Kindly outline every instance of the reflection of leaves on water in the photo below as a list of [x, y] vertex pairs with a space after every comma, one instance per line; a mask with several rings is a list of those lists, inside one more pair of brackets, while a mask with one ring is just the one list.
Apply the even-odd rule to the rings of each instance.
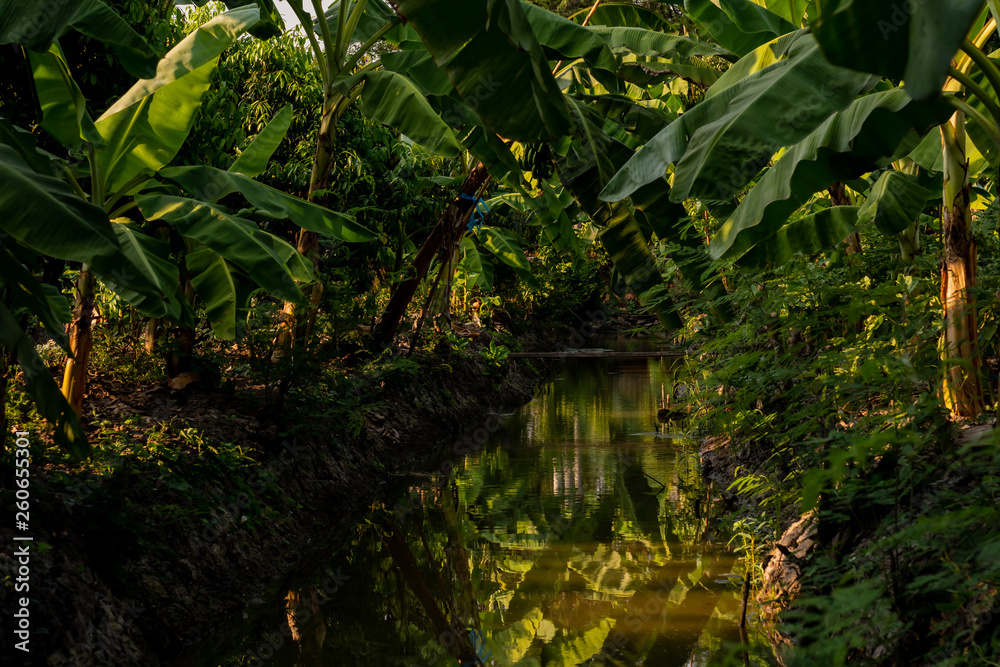
[[[669, 664], [653, 657], [676, 639], [675, 650], [688, 651], [709, 618], [728, 570], [707, 554], [703, 536], [715, 506], [700, 477], [698, 450], [687, 434], [648, 432], [662, 382], [673, 382], [672, 370], [660, 361], [619, 363], [612, 360], [566, 361], [563, 382], [551, 384], [531, 403], [513, 415], [493, 441], [457, 463], [451, 480], [418, 479], [410, 491], [417, 509], [399, 524], [421, 574], [449, 619], [480, 630], [497, 665], [593, 664]], [[401, 647], [384, 644], [393, 656], [425, 654], [435, 656], [429, 664], [445, 664], [448, 653], [425, 622], [421, 607], [400, 583], [398, 571], [379, 548], [354, 559], [358, 567], [377, 562], [375, 590], [389, 599], [402, 592], [385, 617], [396, 630]], [[679, 625], [665, 637], [656, 627], [668, 617]], [[621, 635], [629, 618], [634, 628]]]

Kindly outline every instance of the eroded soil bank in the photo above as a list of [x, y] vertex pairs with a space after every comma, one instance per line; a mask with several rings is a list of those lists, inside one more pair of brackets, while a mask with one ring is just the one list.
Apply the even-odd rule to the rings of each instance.
[[[461, 352], [425, 357], [389, 376], [375, 379], [355, 400], [362, 406], [349, 419], [317, 409], [291, 417], [313, 420], [307, 427], [289, 428], [289, 415], [266, 413], [237, 393], [123, 392], [107, 399], [108, 419], [142, 430], [144, 415], [176, 412], [196, 423], [197, 436], [155, 458], [138, 463], [124, 460], [110, 472], [69, 479], [56, 465], [32, 470], [31, 532], [36, 546], [30, 557], [30, 656], [14, 649], [11, 631], [3, 632], [3, 657], [6, 664], [93, 665], [173, 664], [185, 648], [203, 639], [267, 589], [279, 585], [281, 576], [309, 554], [313, 544], [367, 504], [394, 471], [407, 470], [469, 431], [488, 426], [489, 415], [528, 402], [547, 367], [539, 360], [493, 360], [473, 347]], [[8, 583], [0, 589], [0, 608], [14, 609], [17, 563], [7, 548], [0, 558], [0, 573]], [[531, 335], [520, 338], [521, 350], [558, 349], [568, 341], [566, 335]], [[228, 456], [234, 451], [253, 452], [254, 466]], [[14, 544], [12, 526], [4, 525], [0, 532], [4, 545]], [[174, 471], [157, 479], [157, 466]], [[13, 507], [5, 507], [5, 516], [13, 516]]]

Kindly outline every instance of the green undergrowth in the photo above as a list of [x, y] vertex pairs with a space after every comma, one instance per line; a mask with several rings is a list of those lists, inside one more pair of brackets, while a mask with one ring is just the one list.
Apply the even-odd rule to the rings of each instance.
[[[697, 353], [691, 363], [698, 382], [690, 400], [701, 427], [721, 442], [736, 475], [729, 490], [740, 497], [735, 543], [747, 552], [760, 575], [771, 544], [798, 515], [814, 509], [819, 514], [818, 546], [807, 559], [801, 595], [781, 617], [781, 628], [796, 644], [787, 664], [933, 664], [964, 665], [997, 664], [1000, 656], [1000, 510], [996, 508], [1000, 456], [995, 435], [975, 444], [963, 444], [962, 432], [973, 424], [950, 421], [939, 398], [942, 373], [938, 343], [941, 331], [937, 250], [932, 246], [907, 267], [893, 247], [881, 238], [866, 238], [862, 257], [838, 254], [820, 261], [800, 259], [776, 271], [734, 274], [729, 297], [738, 320], [689, 336]], [[996, 369], [996, 267], [985, 263], [978, 293], [985, 377]], [[995, 405], [995, 380], [985, 399]], [[980, 244], [997, 243], [987, 236]]]

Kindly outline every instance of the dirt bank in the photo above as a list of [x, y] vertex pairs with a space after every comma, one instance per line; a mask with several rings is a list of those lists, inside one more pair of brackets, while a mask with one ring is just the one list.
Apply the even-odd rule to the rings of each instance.
[[[179, 406], [198, 423], [182, 446], [164, 447], [163, 456], [141, 462], [124, 459], [111, 472], [86, 474], [70, 480], [57, 465], [31, 470], [31, 534], [37, 547], [30, 555], [30, 657], [14, 649], [11, 631], [2, 633], [4, 664], [93, 665], [171, 664], [184, 649], [204, 638], [274, 584], [309, 552], [314, 541], [367, 505], [392, 471], [409, 469], [466, 430], [480, 426], [488, 413], [527, 403], [545, 368], [539, 360], [494, 361], [484, 354], [454, 352], [444, 357], [429, 357], [402, 369], [397, 377], [374, 378], [352, 420], [317, 409], [296, 413], [313, 423], [293, 429], [287, 416], [263, 413], [237, 391], [186, 395], [165, 391], [133, 392], [105, 396], [104, 415], [142, 439], [149, 414], [161, 415]], [[0, 608], [13, 609], [20, 594], [12, 589], [18, 566], [9, 547], [0, 558], [0, 574], [7, 579], [0, 593]], [[559, 347], [545, 336], [522, 338], [523, 350]], [[11, 525], [0, 529], [3, 544], [14, 544]], [[254, 466], [238, 456], [249, 449], [254, 451]], [[157, 475], [157, 467], [184, 474]], [[13, 516], [13, 507], [5, 507], [5, 516]]]

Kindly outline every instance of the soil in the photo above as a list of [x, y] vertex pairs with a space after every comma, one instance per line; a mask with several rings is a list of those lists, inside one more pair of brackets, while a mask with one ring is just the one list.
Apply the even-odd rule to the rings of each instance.
[[[4, 664], [95, 665], [176, 664], [177, 657], [273, 587], [311, 553], [316, 541], [369, 505], [392, 472], [412, 469], [464, 430], [478, 427], [488, 412], [519, 406], [529, 401], [545, 367], [539, 360], [508, 360], [499, 372], [489, 369], [480, 355], [452, 355], [444, 366], [439, 360], [416, 378], [373, 389], [377, 406], [365, 411], [363, 424], [352, 426], [320, 415], [306, 437], [282, 438], [280, 416], [262, 412], [238, 392], [176, 392], [163, 386], [133, 387], [98, 382], [91, 394], [96, 416], [119, 423], [132, 416], [131, 434], [140, 439], [151, 424], [183, 416], [186, 424], [208, 433], [205, 442], [232, 442], [260, 452], [261, 466], [273, 475], [265, 485], [260, 469], [246, 469], [242, 487], [230, 479], [202, 479], [198, 496], [218, 499], [210, 521], [197, 515], [186, 490], [148, 483], [150, 471], [122, 464], [111, 475], [94, 475], [68, 483], [55, 467], [31, 471], [31, 530], [37, 548], [30, 555], [30, 655], [27, 661], [11, 646], [16, 639], [8, 629], [0, 642]], [[17, 595], [11, 589], [18, 565], [8, 548], [0, 557], [0, 574], [7, 582], [0, 590], [0, 608], [15, 609]], [[524, 350], [556, 349], [562, 339], [533, 335], [519, 340]], [[190, 447], [178, 453], [178, 465], [193, 464], [212, 454]], [[3, 544], [14, 544], [11, 526], [0, 527]], [[254, 491], [241, 496], [233, 491], [248, 485]]]

